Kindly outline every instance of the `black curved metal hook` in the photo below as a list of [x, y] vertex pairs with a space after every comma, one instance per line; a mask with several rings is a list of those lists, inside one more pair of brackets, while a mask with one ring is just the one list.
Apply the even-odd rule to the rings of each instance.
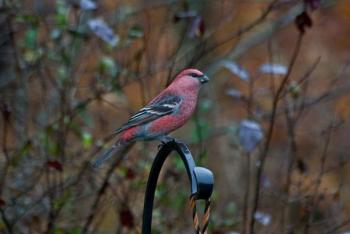
[[211, 171], [205, 168], [201, 167], [196, 167], [194, 160], [190, 151], [186, 145], [178, 141], [172, 140], [162, 145], [153, 163], [148, 180], [147, 185], [144, 203], [143, 217], [142, 230], [142, 234], [151, 234], [153, 205], [155, 192], [160, 171], [166, 159], [174, 149], [179, 154], [181, 158], [184, 163], [190, 182], [191, 186], [191, 197], [195, 196], [197, 200], [198, 199], [203, 199], [208, 200], [212, 194], [214, 181], [213, 175]]

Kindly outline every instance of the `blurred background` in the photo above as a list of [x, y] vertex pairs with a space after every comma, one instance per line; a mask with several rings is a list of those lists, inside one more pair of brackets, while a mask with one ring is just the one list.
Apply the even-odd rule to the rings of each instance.
[[[138, 142], [118, 166], [110, 160], [97, 170], [92, 170], [88, 163], [114, 142], [107, 137], [134, 113], [160, 92], [182, 68], [194, 67], [204, 71], [211, 79], [201, 92], [199, 105], [192, 120], [172, 135], [189, 145], [198, 166], [207, 167], [215, 173], [215, 184], [209, 233], [218, 234], [251, 233], [350, 233], [350, 227], [350, 134], [350, 82], [349, 78], [350, 48], [350, 0], [221, 0], [215, 1], [177, 0], [133, 1], [111, 0], [50, 0], [0, 0], [0, 111], [0, 233], [140, 233], [144, 193], [148, 176], [159, 142]], [[157, 189], [153, 221], [153, 233], [193, 233], [191, 211], [188, 205], [189, 185], [185, 170], [179, 157], [171, 157], [163, 169]]]

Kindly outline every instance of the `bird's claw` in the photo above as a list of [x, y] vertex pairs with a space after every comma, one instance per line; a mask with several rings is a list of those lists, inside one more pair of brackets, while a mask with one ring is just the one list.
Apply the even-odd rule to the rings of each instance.
[[170, 141], [166, 141], [162, 140], [160, 144], [158, 146], [158, 150], [160, 150], [163, 146], [169, 142]]
[[176, 139], [172, 137], [168, 136], [164, 136], [161, 140], [161, 144], [158, 145], [158, 150], [159, 150], [166, 144], [170, 142], [176, 142], [176, 143], [180, 142]]
[[160, 150], [165, 144], [165, 142], [161, 141], [161, 144], [158, 145], [158, 150]]

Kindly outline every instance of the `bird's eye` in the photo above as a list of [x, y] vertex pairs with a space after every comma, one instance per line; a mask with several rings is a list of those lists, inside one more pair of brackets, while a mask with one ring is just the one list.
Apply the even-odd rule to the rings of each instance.
[[196, 73], [190, 73], [190, 77], [191, 76], [195, 78], [201, 76]]

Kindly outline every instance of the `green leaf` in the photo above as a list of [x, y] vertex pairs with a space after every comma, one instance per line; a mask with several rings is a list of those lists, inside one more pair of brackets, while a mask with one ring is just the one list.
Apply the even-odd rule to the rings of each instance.
[[74, 109], [80, 113], [85, 111], [87, 107], [88, 103], [89, 102], [83, 101], [81, 101], [77, 103], [74, 108], [76, 108]]
[[115, 77], [116, 76], [118, 72], [118, 68], [116, 63], [113, 58], [108, 56], [103, 56], [105, 57], [102, 57], [100, 62], [99, 69], [100, 73], [106, 75], [113, 77]]
[[0, 232], [4, 232], [3, 231], [5, 232], [5, 229], [6, 227], [3, 221], [1, 219], [0, 222]]
[[42, 56], [42, 51], [39, 49], [29, 49], [25, 51], [23, 55], [24, 60], [28, 63], [33, 64], [39, 60]]
[[59, 66], [57, 69], [58, 83], [59, 81], [60, 86], [64, 86], [68, 80], [68, 72], [66, 67], [64, 66]]
[[75, 121], [70, 121], [68, 125], [69, 129], [73, 131], [72, 132], [76, 135], [80, 137], [82, 136], [81, 124], [79, 123], [73, 122]]
[[179, 210], [183, 210], [183, 208], [187, 205], [188, 199], [188, 191], [185, 189], [177, 192], [173, 203], [172, 201], [170, 204], [174, 209]]
[[64, 230], [63, 229], [59, 227], [55, 227], [52, 233], [55, 234], [64, 234]]
[[25, 47], [28, 48], [34, 49], [37, 45], [38, 32], [37, 28], [31, 27], [26, 31], [24, 38]]
[[136, 39], [136, 38], [140, 38], [144, 36], [144, 33], [142, 27], [139, 25], [135, 25], [130, 28], [129, 29], [128, 34], [129, 38]]
[[125, 19], [133, 14], [134, 14], [135, 10], [132, 7], [128, 6], [123, 6], [119, 7], [116, 11], [116, 14], [114, 16], [116, 21], [124, 21]]
[[302, 91], [300, 86], [297, 82], [293, 81], [292, 81], [288, 88], [289, 93], [290, 95], [293, 99], [297, 99], [300, 95], [301, 91]]
[[83, 132], [82, 135], [83, 145], [84, 149], [88, 149], [92, 146], [93, 140], [93, 139], [92, 135], [88, 132]]
[[68, 6], [65, 1], [61, 0], [57, 0], [56, 3], [56, 12], [55, 18], [56, 24], [62, 28], [64, 28], [68, 26], [69, 25], [68, 16], [69, 10]]
[[47, 152], [52, 155], [57, 155], [58, 153], [58, 145], [54, 138], [55, 128], [55, 126], [49, 126], [51, 127], [47, 127], [43, 133], [39, 136], [45, 144], [44, 145]]
[[55, 210], [59, 209], [67, 203], [69, 203], [69, 200], [72, 200], [72, 194], [71, 190], [67, 189], [68, 190], [65, 190], [61, 196], [54, 200], [54, 208]]
[[163, 199], [167, 196], [165, 196], [167, 191], [166, 186], [164, 183], [161, 183], [157, 185], [157, 188], [155, 193], [155, 197], [158, 199]]
[[132, 180], [130, 184], [130, 188], [133, 189], [137, 190], [142, 188], [143, 189], [144, 189], [147, 183], [146, 181], [138, 180]]
[[21, 15], [19, 15], [19, 14], [15, 16], [15, 21], [19, 23], [24, 23], [29, 24], [33, 26], [37, 26], [39, 24], [40, 20], [38, 16], [36, 15], [25, 14]]
[[81, 229], [79, 227], [75, 227], [71, 229], [66, 232], [66, 234], [80, 234], [81, 233]]
[[57, 155], [58, 153], [58, 146], [57, 142], [54, 141], [50, 139], [48, 139], [46, 147], [47, 147], [47, 150], [49, 154], [53, 155]]
[[77, 234], [81, 233], [81, 229], [78, 227], [74, 227], [70, 229], [67, 230], [63, 228], [59, 227], [55, 227], [52, 233], [55, 234]]
[[64, 50], [62, 50], [61, 53], [61, 58], [62, 62], [66, 65], [70, 65], [71, 63], [71, 55], [68, 51]]
[[183, 162], [180, 156], [177, 153], [177, 156], [172, 159], [174, 161], [175, 169], [176, 171], [183, 172], [185, 171], [185, 167]]
[[19, 155], [22, 156], [28, 154], [29, 150], [32, 149], [33, 146], [31, 141], [29, 139], [21, 148], [19, 152]]
[[70, 35], [72, 35], [72, 37], [79, 38], [83, 38], [87, 37], [87, 33], [79, 28], [70, 28], [68, 32], [69, 32]]

